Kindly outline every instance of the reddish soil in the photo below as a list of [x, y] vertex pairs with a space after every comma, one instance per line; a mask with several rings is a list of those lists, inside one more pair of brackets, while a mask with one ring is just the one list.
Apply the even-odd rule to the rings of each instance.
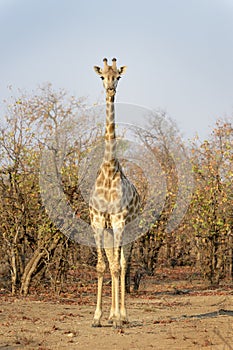
[[[212, 317], [210, 313], [222, 310], [233, 310], [233, 291], [229, 285], [222, 286], [217, 289], [209, 289], [197, 280], [187, 280], [186, 276], [175, 269], [161, 273], [160, 277], [164, 280], [158, 282], [158, 276], [143, 279], [139, 293], [133, 293], [127, 297], [128, 310], [130, 323], [119, 329], [115, 329], [108, 325], [107, 319], [110, 306], [110, 285], [106, 282], [103, 307], [104, 311], [101, 328], [92, 328], [91, 324], [95, 306], [95, 289], [93, 282], [86, 285], [84, 284], [71, 293], [62, 293], [59, 297], [42, 294], [38, 297], [34, 292], [28, 298], [11, 297], [3, 289], [0, 293], [0, 350], [30, 349], [45, 350], [53, 349], [76, 350], [105, 350], [151, 349], [162, 350], [208, 349], [229, 350], [233, 349], [233, 317], [225, 314]], [[209, 313], [201, 318], [196, 316]]]

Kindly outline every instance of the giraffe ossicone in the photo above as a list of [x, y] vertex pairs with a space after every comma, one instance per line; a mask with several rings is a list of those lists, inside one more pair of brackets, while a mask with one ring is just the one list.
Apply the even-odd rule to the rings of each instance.
[[[115, 57], [112, 60], [112, 65], [108, 65], [108, 61], [105, 57], [103, 67], [94, 66], [95, 72], [101, 77], [106, 94], [106, 115], [105, 140], [103, 160], [100, 166], [90, 198], [89, 202], [90, 218], [96, 244], [98, 257], [97, 267], [98, 281], [98, 287], [97, 304], [93, 322], [93, 326], [101, 326], [100, 322], [102, 314], [102, 297], [103, 277], [105, 269], [103, 246], [109, 263], [112, 280], [112, 303], [109, 320], [117, 327], [122, 325], [122, 323], [127, 321], [127, 314], [125, 304], [125, 278], [128, 258], [131, 252], [131, 244], [126, 245], [122, 245], [124, 235], [127, 235], [127, 225], [137, 217], [140, 209], [140, 199], [137, 191], [124, 174], [116, 153], [115, 112], [114, 103], [117, 85], [119, 80], [126, 70], [126, 66], [117, 68]], [[119, 296], [120, 286], [121, 288], [121, 304], [120, 306]], [[119, 283], [120, 278], [121, 285]]]

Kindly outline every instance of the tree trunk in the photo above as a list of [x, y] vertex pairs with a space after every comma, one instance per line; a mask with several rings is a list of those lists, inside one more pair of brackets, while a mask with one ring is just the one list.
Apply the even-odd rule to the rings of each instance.
[[18, 273], [17, 265], [17, 261], [14, 247], [13, 246], [11, 253], [11, 285], [12, 295], [15, 295], [17, 287]]
[[[58, 234], [54, 235], [54, 237], [43, 243], [44, 245], [38, 248], [37, 249], [34, 253], [32, 257], [27, 264], [25, 268], [24, 273], [22, 277], [21, 282], [20, 294], [25, 296], [28, 294], [29, 288], [33, 274], [36, 274], [37, 268], [42, 258], [51, 253], [56, 247], [59, 241], [61, 236], [59, 232]], [[48, 247], [45, 246], [47, 245]]]
[[26, 266], [24, 273], [22, 277], [21, 282], [20, 294], [25, 296], [28, 294], [30, 282], [31, 282], [32, 275], [35, 271], [41, 258], [45, 255], [46, 251], [44, 250], [41, 252], [39, 248], [37, 251], [35, 251], [33, 256]]

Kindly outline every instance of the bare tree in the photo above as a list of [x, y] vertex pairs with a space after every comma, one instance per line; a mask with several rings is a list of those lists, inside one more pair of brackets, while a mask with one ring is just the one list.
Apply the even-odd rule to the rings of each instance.
[[[148, 274], [153, 275], [157, 264], [159, 255], [162, 247], [165, 254], [165, 260], [168, 265], [177, 263], [176, 238], [172, 231], [166, 230], [174, 209], [176, 205], [178, 193], [180, 177], [182, 175], [178, 173], [177, 166], [177, 150], [179, 147], [179, 152], [185, 155], [186, 151], [183, 146], [180, 133], [174, 121], [167, 116], [165, 112], [154, 112], [149, 115], [145, 130], [138, 129], [137, 135], [143, 143], [154, 156], [159, 167], [161, 167], [161, 176], [155, 184], [158, 192], [161, 191], [161, 177], [165, 178], [166, 191], [164, 201], [163, 210], [155, 216], [153, 222], [148, 231], [137, 243], [135, 247], [135, 253], [140, 260], [143, 268]], [[151, 210], [152, 218], [155, 212]]]
[[[79, 162], [94, 140], [101, 136], [101, 130], [97, 130], [89, 121], [91, 116], [86, 112], [83, 100], [77, 100], [73, 97], [68, 97], [64, 91], [55, 92], [50, 85], [46, 85], [31, 97], [22, 95], [9, 103], [4, 123], [0, 131], [0, 234], [4, 252], [6, 253], [11, 274], [11, 283], [12, 295], [18, 291], [25, 296], [28, 292], [31, 282], [43, 269], [48, 271], [52, 261], [56, 256], [56, 251], [63, 244], [68, 247], [66, 243], [67, 239], [55, 226], [51, 221], [46, 212], [41, 201], [39, 181], [41, 155], [45, 148], [51, 145], [51, 140], [59, 141], [61, 127], [66, 121], [77, 120], [76, 137], [69, 141], [61, 169], [60, 178], [64, 188], [64, 192], [77, 214], [87, 218], [87, 211], [82, 197], [77, 188], [77, 178]], [[60, 265], [56, 266], [57, 272], [61, 269], [62, 260]]]

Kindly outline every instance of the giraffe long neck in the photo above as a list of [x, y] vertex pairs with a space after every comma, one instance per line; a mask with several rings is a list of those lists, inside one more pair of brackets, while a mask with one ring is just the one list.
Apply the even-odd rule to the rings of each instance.
[[105, 138], [105, 142], [104, 161], [108, 161], [112, 160], [116, 158], [116, 144], [115, 123], [115, 117], [114, 100], [114, 96], [107, 96], [106, 99], [106, 121]]

